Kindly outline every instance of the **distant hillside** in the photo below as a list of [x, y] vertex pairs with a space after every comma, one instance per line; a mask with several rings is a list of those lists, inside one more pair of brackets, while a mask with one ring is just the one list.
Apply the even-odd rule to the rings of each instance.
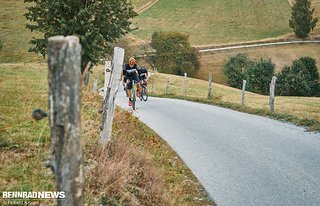
[[256, 0], [196, 0], [161, 0], [135, 18], [135, 24], [139, 29], [132, 34], [141, 39], [150, 39], [152, 33], [157, 30], [173, 30], [182, 31], [190, 34], [191, 43], [195, 45], [200, 45], [246, 41], [262, 39], [284, 35], [290, 32], [288, 24], [288, 20], [290, 16], [291, 9], [288, 0], [270, 0], [266, 1]]

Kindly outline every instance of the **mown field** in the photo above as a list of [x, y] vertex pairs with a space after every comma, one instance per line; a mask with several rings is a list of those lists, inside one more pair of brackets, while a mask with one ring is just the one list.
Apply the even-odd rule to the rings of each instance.
[[27, 21], [23, 15], [25, 13], [27, 4], [24, 4], [22, 0], [7, 0], [5, 1], [1, 1], [0, 8], [0, 40], [3, 44], [3, 48], [0, 52], [0, 62], [39, 62], [44, 61], [42, 57], [33, 53], [28, 52], [29, 42], [33, 37], [31, 36], [40, 35], [34, 32], [32, 33], [24, 27]]
[[254, 40], [280, 36], [290, 32], [288, 24], [288, 20], [290, 16], [290, 6], [287, 0], [270, 0], [266, 1], [256, 0], [218, 0], [214, 1], [208, 0], [177, 0], [173, 1], [169, 0], [160, 0], [159, 2], [135, 18], [135, 24], [140, 29], [132, 33], [140, 39], [151, 39], [151, 34], [155, 31], [165, 31], [172, 30], [184, 32], [190, 34], [190, 40], [192, 45], [201, 45], [236, 42]]
[[152, 0], [133, 0], [131, 1], [135, 9], [139, 9], [140, 8], [144, 5], [151, 1]]
[[[241, 110], [241, 90], [214, 83], [212, 87], [213, 95], [212, 99], [207, 100], [208, 86], [208, 82], [203, 80], [188, 78], [187, 88], [187, 97], [183, 96], [183, 77], [179, 76], [157, 73], [152, 78], [149, 86], [149, 90], [152, 94], [152, 81], [153, 83], [153, 95], [164, 97], [168, 97], [186, 99], [191, 101], [195, 101], [213, 104], [238, 110]], [[289, 121], [311, 127], [313, 129], [320, 131], [320, 97], [293, 97], [275, 96], [275, 114], [269, 113], [269, 96], [261, 95], [249, 92], [246, 92], [245, 107], [246, 105], [245, 112], [270, 116]], [[169, 84], [168, 95], [164, 95], [166, 82], [169, 77]]]
[[276, 66], [276, 72], [279, 72], [286, 65], [290, 66], [295, 59], [305, 56], [309, 56], [316, 59], [318, 67], [320, 73], [320, 44], [304, 44], [302, 45], [286, 45], [254, 48], [250, 48], [240, 49], [221, 51], [209, 53], [203, 53], [201, 56], [201, 67], [196, 76], [196, 78], [207, 80], [208, 78], [208, 72], [212, 72], [214, 77], [213, 76], [214, 82], [222, 84], [227, 85], [227, 80], [223, 72], [223, 66], [228, 59], [233, 56], [239, 53], [243, 53], [247, 54], [252, 59], [258, 59], [262, 58], [269, 59], [269, 57]]

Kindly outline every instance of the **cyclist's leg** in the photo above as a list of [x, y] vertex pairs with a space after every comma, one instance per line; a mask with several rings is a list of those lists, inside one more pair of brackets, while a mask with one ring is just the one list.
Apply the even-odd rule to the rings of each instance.
[[129, 101], [131, 101], [132, 89], [132, 81], [128, 80], [127, 83], [128, 95]]

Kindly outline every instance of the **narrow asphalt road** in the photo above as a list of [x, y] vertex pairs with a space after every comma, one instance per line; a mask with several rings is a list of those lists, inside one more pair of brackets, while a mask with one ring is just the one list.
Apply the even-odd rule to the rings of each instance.
[[[158, 98], [151, 98], [146, 102], [137, 101], [137, 110], [134, 114], [163, 138], [181, 157], [203, 185], [213, 200], [220, 206], [320, 206], [320, 134], [308, 133], [302, 128], [289, 124], [263, 117], [247, 114], [213, 106], [179, 100]], [[124, 108], [129, 109], [127, 100], [121, 87], [116, 99], [117, 104]]]

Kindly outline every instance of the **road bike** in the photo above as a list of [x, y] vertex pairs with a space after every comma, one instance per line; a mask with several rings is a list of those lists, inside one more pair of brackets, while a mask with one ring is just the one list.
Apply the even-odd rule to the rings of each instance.
[[148, 97], [147, 83], [146, 85], [146, 83], [142, 83], [141, 86], [142, 88], [142, 92], [140, 94], [140, 100], [143, 101], [141, 100], [146, 101], [147, 101]]

